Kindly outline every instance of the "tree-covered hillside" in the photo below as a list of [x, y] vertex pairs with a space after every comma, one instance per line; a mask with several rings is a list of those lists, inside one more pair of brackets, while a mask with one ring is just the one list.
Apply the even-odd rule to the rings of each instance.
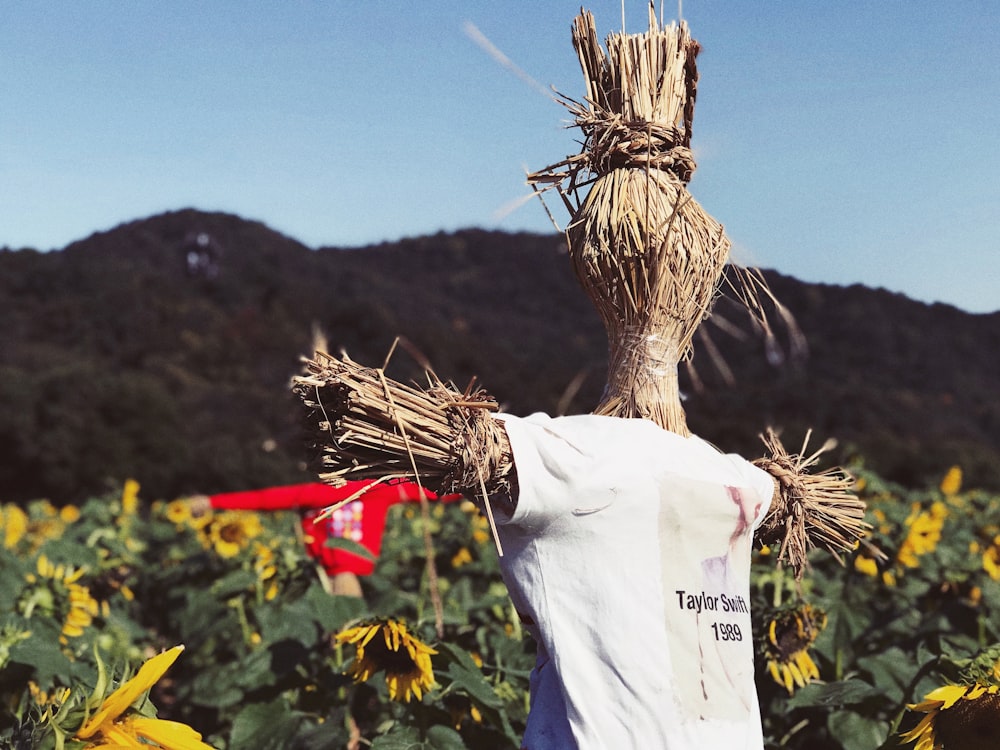
[[[58, 502], [89, 496], [131, 475], [142, 483], [147, 497], [166, 497], [312, 479], [305, 467], [298, 408], [287, 387], [319, 329], [333, 352], [343, 348], [358, 362], [380, 365], [398, 335], [429, 362], [441, 378], [463, 385], [474, 376], [511, 411], [583, 412], [595, 405], [603, 385], [606, 350], [604, 330], [572, 275], [561, 237], [468, 230], [358, 249], [311, 249], [262, 225], [233, 215], [184, 210], [132, 222], [52, 252], [0, 250], [0, 456], [0, 498], [12, 500], [46, 496]], [[971, 315], [943, 305], [928, 306], [878, 289], [813, 285], [768, 272], [772, 289], [794, 316], [807, 344], [806, 356], [792, 356], [787, 329], [777, 325], [780, 357], [768, 356], [760, 336], [735, 337], [716, 325], [706, 329], [736, 377], [726, 384], [702, 343], [694, 358], [702, 388], [684, 374], [691, 428], [723, 448], [751, 454], [758, 450], [757, 435], [768, 424], [782, 429], [791, 448], [813, 427], [818, 439], [839, 438], [841, 461], [854, 452], [888, 478], [916, 486], [932, 480], [951, 464], [961, 464], [969, 483], [1000, 488], [1000, 315]], [[388, 375], [404, 380], [422, 378], [417, 359], [400, 346], [389, 363]], [[750, 329], [723, 300], [717, 317]]]

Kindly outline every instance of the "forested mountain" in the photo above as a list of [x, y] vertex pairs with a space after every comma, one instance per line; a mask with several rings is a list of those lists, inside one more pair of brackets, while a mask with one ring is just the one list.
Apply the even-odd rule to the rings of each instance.
[[[606, 341], [602, 326], [572, 274], [561, 237], [468, 230], [355, 249], [313, 249], [241, 217], [186, 209], [132, 222], [50, 252], [0, 249], [0, 501], [46, 496], [56, 501], [77, 500], [131, 476], [141, 481], [147, 499], [308, 480], [297, 405], [289, 395], [288, 382], [311, 347], [314, 328], [326, 335], [331, 352], [345, 349], [354, 360], [379, 366], [398, 335], [430, 362], [438, 376], [462, 386], [474, 376], [511, 411], [583, 412], [595, 405], [604, 381]], [[906, 485], [926, 484], [957, 462], [971, 483], [1000, 489], [1000, 314], [972, 315], [945, 305], [926, 305], [883, 290], [808, 284], [774, 273], [765, 273], [772, 290], [794, 316], [807, 346], [797, 353], [787, 328], [776, 324], [778, 348], [767, 347], [730, 304], [721, 301], [715, 318], [744, 332], [734, 337], [729, 325], [705, 327], [735, 377], [727, 384], [703, 342], [694, 356], [699, 381], [683, 376], [690, 426], [722, 448], [756, 456], [759, 432], [768, 424], [780, 429], [790, 449], [813, 427], [817, 446], [829, 435], [840, 440], [834, 461], [861, 455], [868, 466]], [[389, 363], [388, 375], [404, 380], [422, 378], [416, 359], [400, 346]]]

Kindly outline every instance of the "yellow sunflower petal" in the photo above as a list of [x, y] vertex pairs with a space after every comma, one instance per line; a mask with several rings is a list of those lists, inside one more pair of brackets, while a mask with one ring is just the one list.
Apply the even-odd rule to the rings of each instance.
[[925, 700], [914, 704], [908, 704], [907, 708], [913, 711], [927, 713], [939, 710], [943, 702], [939, 700]]
[[987, 692], [987, 686], [976, 683], [975, 685], [968, 689], [962, 697], [968, 700], [974, 700], [978, 698], [982, 695]]
[[366, 624], [343, 631], [336, 636], [339, 641], [351, 643], [358, 643], [360, 640], [360, 646], [363, 647], [369, 643], [374, 636], [381, 630], [377, 624]]
[[395, 621], [390, 620], [385, 628], [383, 628], [383, 632], [387, 648], [392, 651], [398, 651], [401, 639], [401, 631], [404, 627]]
[[795, 655], [796, 663], [803, 675], [807, 680], [820, 677], [818, 668], [807, 651], [804, 650]]
[[947, 685], [935, 689], [925, 696], [925, 701], [941, 701], [941, 709], [948, 709], [966, 694], [968, 688], [964, 686], [954, 685]]
[[793, 677], [788, 665], [782, 664], [780, 667], [783, 678], [783, 685], [789, 693], [793, 693]]
[[165, 750], [212, 750], [211, 746], [202, 741], [201, 734], [189, 726], [183, 723], [159, 719], [142, 717], [137, 717], [130, 720], [136, 734], [145, 739], [152, 741]]
[[798, 687], [802, 687], [806, 684], [802, 673], [794, 662], [787, 663], [787, 667], [794, 679], [795, 683]]
[[93, 747], [100, 748], [115, 748], [116, 750], [147, 747], [141, 741], [125, 728], [112, 724], [102, 733], [104, 742]]
[[45, 578], [49, 578], [53, 577], [55, 568], [45, 554], [40, 554], [36, 561], [36, 570], [39, 575]]
[[121, 686], [105, 699], [100, 708], [75, 735], [81, 739], [86, 739], [93, 735], [105, 722], [112, 721], [119, 716], [140, 696], [152, 687], [175, 661], [184, 647], [179, 645], [151, 658], [144, 663], [136, 675]]
[[782, 685], [783, 681], [779, 670], [778, 663], [774, 660], [769, 660], [768, 665], [767, 665], [772, 678], [777, 684]]
[[61, 575], [56, 577], [62, 579], [64, 583], [68, 585], [76, 583], [86, 572], [86, 568], [82, 567], [77, 569], [70, 567]]
[[398, 677], [394, 674], [386, 675], [386, 682], [388, 689], [390, 700], [398, 700], [399, 695], [398, 690]]
[[900, 738], [905, 742], [911, 742], [919, 738], [925, 731], [932, 722], [934, 717], [934, 713], [927, 713], [914, 728], [904, 733], [900, 733]]

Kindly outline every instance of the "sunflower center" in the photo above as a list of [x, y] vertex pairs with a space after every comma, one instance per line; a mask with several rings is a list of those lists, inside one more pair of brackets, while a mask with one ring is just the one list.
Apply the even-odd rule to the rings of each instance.
[[960, 748], [964, 750], [994, 750], [1000, 746], [1000, 694], [987, 694], [971, 700], [960, 699], [950, 708], [940, 713], [934, 720], [934, 739], [940, 741], [944, 748]]
[[409, 651], [405, 648], [401, 648], [397, 651], [390, 650], [382, 638], [377, 636], [365, 646], [365, 657], [387, 673], [404, 674], [417, 670], [418, 667], [410, 656]]
[[219, 537], [224, 541], [230, 543], [239, 543], [243, 538], [242, 528], [239, 524], [231, 523], [223, 526], [219, 532]]

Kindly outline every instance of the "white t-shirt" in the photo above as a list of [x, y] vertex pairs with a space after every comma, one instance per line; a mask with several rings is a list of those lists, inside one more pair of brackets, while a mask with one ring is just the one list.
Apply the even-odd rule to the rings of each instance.
[[509, 436], [519, 488], [513, 516], [496, 515], [504, 553], [500, 566], [512, 600], [538, 644], [537, 664], [531, 679], [531, 709], [522, 747], [531, 750], [716, 750], [759, 750], [764, 746], [753, 671], [753, 647], [749, 609], [749, 565], [753, 530], [767, 512], [773, 489], [772, 476], [736, 455], [724, 455], [703, 440], [671, 434], [650, 421], [588, 415], [554, 418], [538, 413], [525, 419], [501, 414]]

